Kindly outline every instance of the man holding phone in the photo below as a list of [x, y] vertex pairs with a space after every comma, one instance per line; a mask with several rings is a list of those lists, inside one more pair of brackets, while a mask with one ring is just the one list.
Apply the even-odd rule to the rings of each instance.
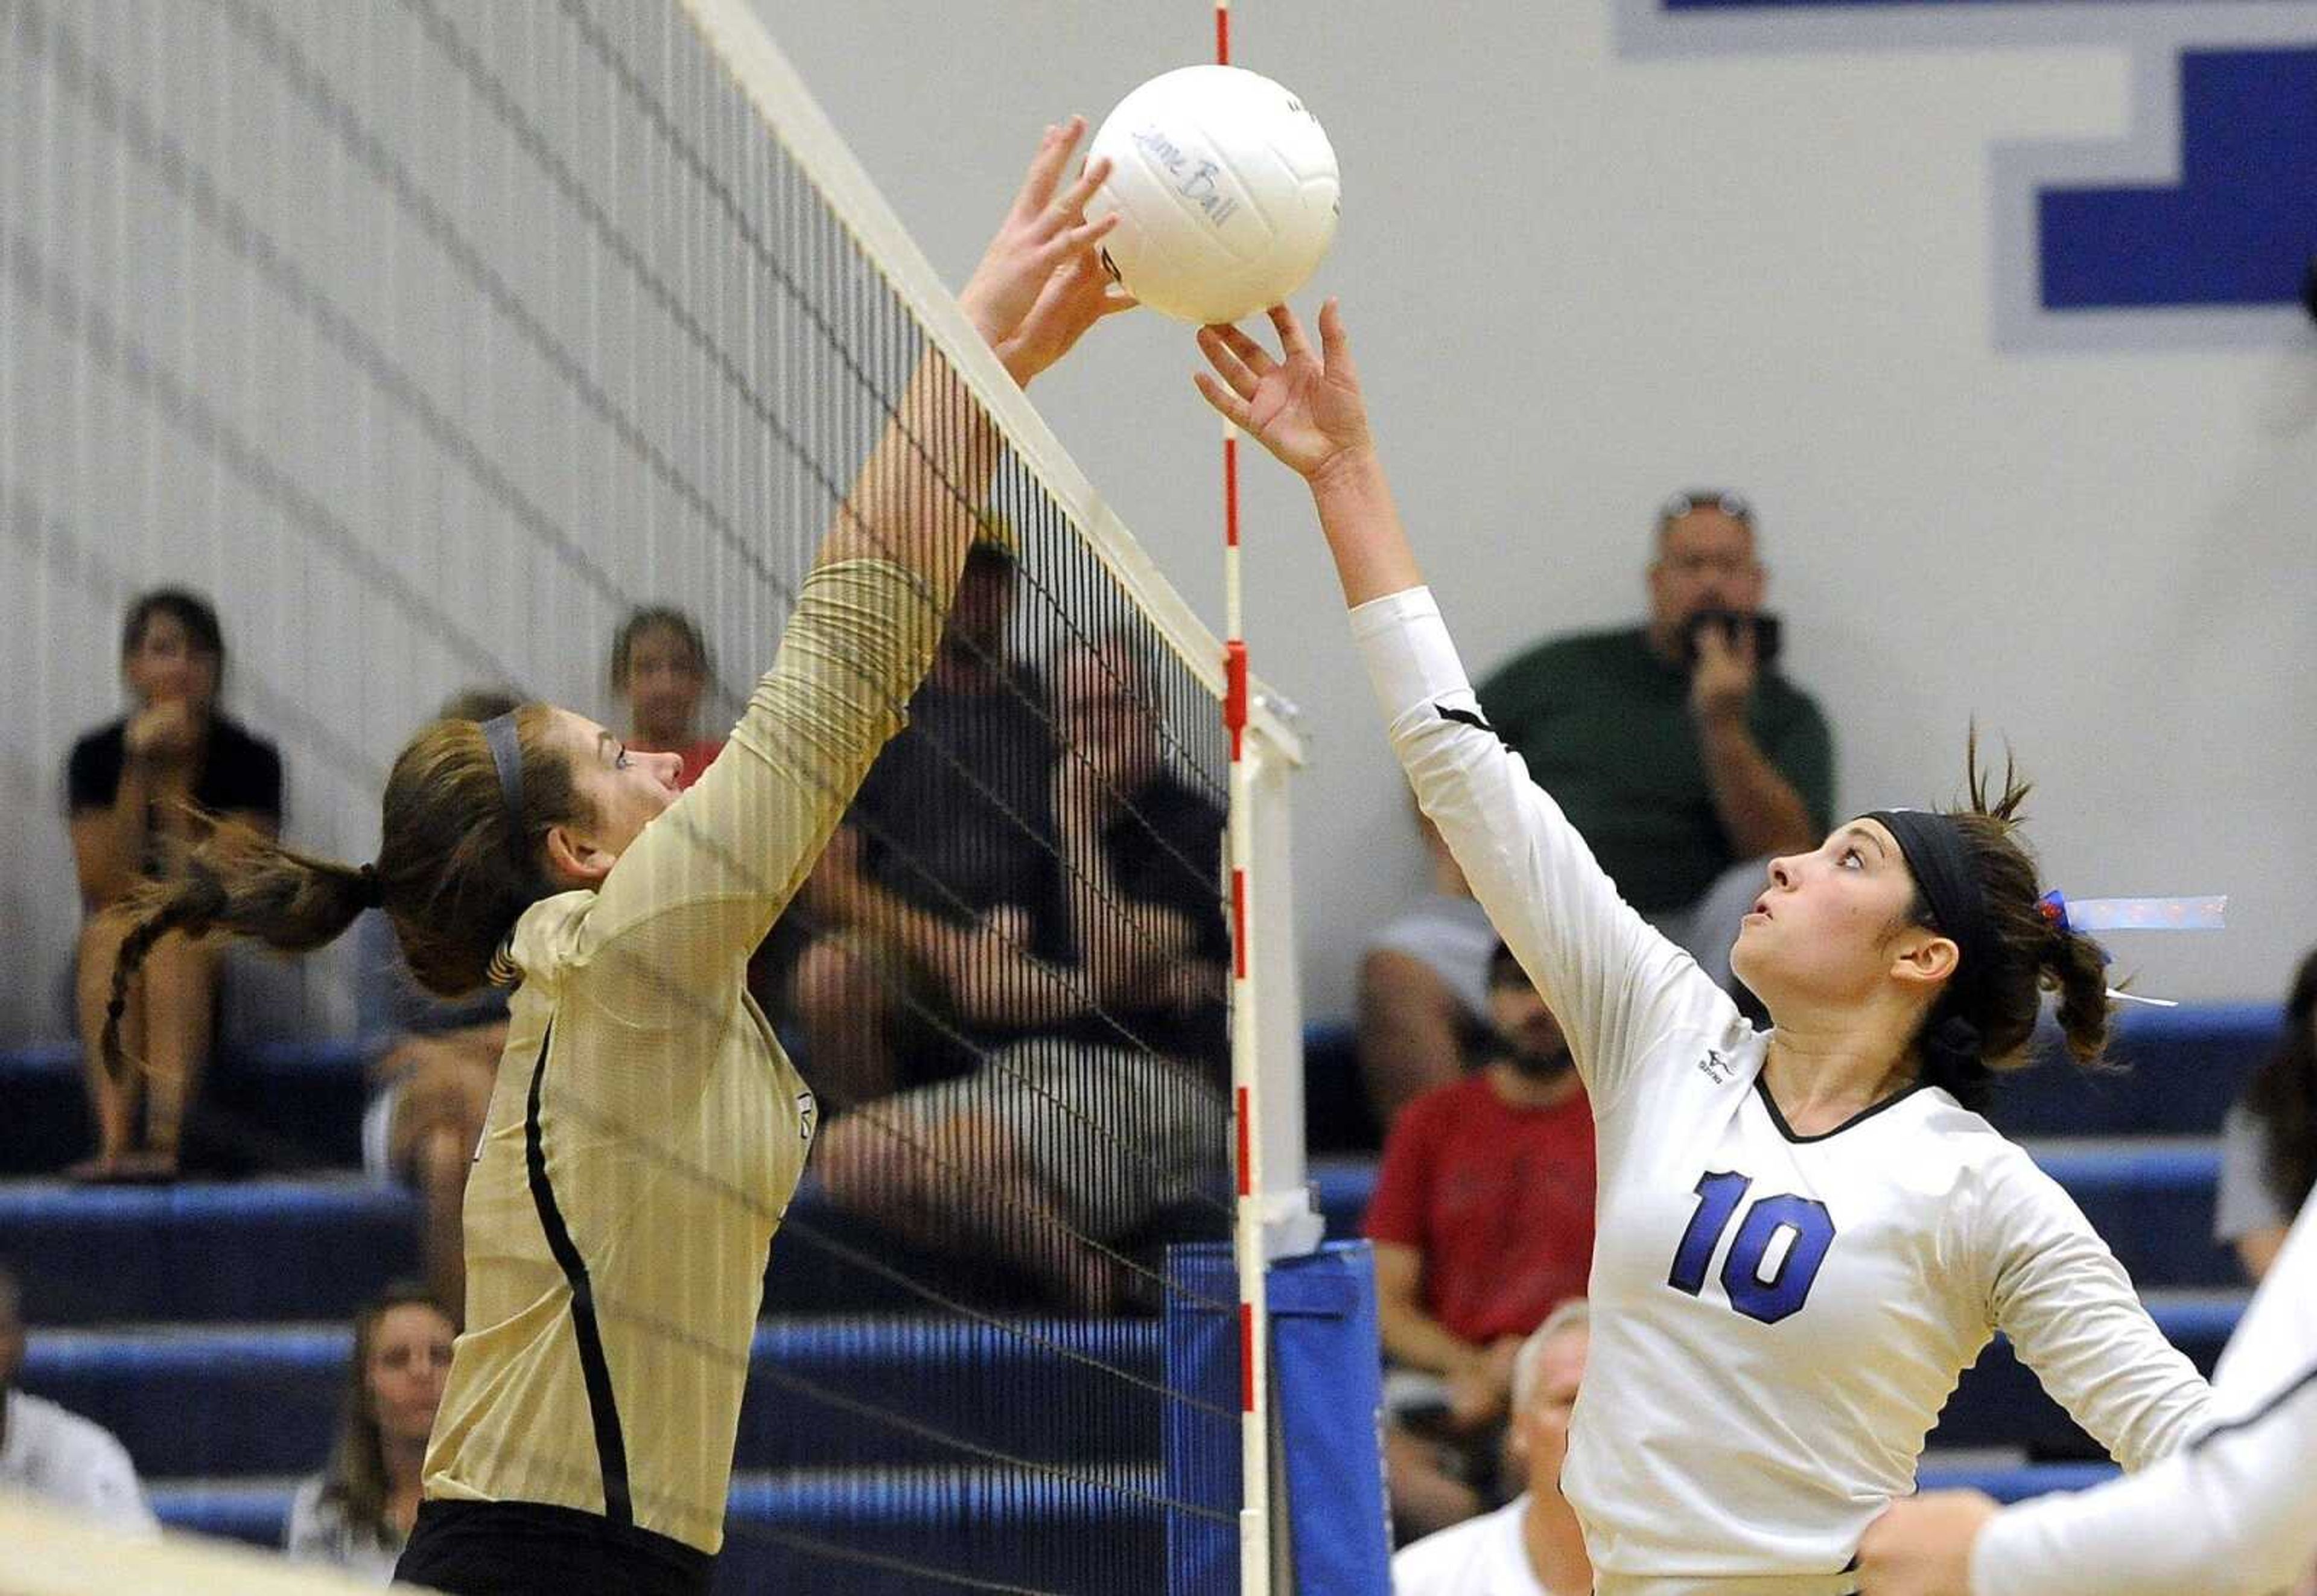
[[1628, 902], [1694, 955], [1707, 973], [1727, 984], [1729, 950], [1742, 916], [1763, 888], [1767, 856], [1816, 847], [1829, 823], [1832, 796], [1832, 738], [1815, 701], [1776, 669], [1777, 621], [1761, 611], [1767, 573], [1757, 556], [1754, 511], [1737, 493], [1695, 489], [1671, 497], [1659, 509], [1648, 583], [1650, 613], [1643, 625], [1547, 640], [1499, 668], [1478, 690], [1489, 721], [1567, 812]]

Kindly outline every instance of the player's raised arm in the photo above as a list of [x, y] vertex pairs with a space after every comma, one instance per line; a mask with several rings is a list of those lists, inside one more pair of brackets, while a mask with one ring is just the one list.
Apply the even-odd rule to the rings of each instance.
[[[639, 934], [666, 952], [640, 957], [626, 995], [633, 1013], [683, 1001], [684, 987], [723, 982], [756, 945], [810, 868], [881, 748], [904, 723], [904, 706], [931, 662], [970, 547], [979, 535], [998, 446], [993, 421], [938, 350], [927, 350], [833, 521], [771, 668], [759, 682], [722, 758], [629, 851], [624, 868], [604, 880], [589, 932], [600, 943], [620, 937], [640, 955]], [[959, 303], [1014, 378], [1025, 384], [1068, 353], [1096, 321], [1132, 303], [1107, 282], [1094, 248], [1116, 219], [1087, 221], [1083, 208], [1107, 169], [1097, 161], [1065, 184], [1066, 166], [1085, 125], [1077, 118], [1046, 130], [1020, 188]]]
[[1684, 955], [1624, 903], [1573, 827], [1489, 727], [1408, 540], [1370, 431], [1358, 377], [1337, 305], [1323, 306], [1316, 351], [1293, 312], [1282, 305], [1269, 313], [1282, 346], [1276, 357], [1236, 327], [1209, 327], [1198, 337], [1212, 370], [1195, 376], [1202, 395], [1308, 482], [1392, 743], [1425, 812], [1435, 820], [1491, 919], [1562, 1022], [1599, 1111], [1615, 1096], [1622, 1071], [1676, 1011], [1686, 1008], [1736, 1023], [1736, 1010]]

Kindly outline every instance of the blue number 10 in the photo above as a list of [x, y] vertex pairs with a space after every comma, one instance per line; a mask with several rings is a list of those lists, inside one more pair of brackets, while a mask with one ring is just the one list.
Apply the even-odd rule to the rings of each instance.
[[[1720, 1278], [1734, 1309], [1764, 1323], [1776, 1323], [1802, 1308], [1837, 1233], [1824, 1204], [1795, 1195], [1781, 1194], [1758, 1198], [1749, 1208], [1724, 1261]], [[1699, 1205], [1679, 1243], [1668, 1277], [1668, 1285], [1693, 1296], [1700, 1295], [1711, 1260], [1752, 1184], [1750, 1177], [1732, 1172], [1707, 1172], [1695, 1186]], [[1780, 1231], [1790, 1233], [1791, 1244], [1767, 1281], [1760, 1269]]]

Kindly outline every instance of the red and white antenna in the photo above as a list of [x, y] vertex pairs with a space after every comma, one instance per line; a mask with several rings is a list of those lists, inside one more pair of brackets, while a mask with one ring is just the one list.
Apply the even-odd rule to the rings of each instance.
[[[1224, 720], [1230, 741], [1230, 889], [1233, 940], [1232, 990], [1232, 1071], [1236, 1176], [1234, 1255], [1239, 1289], [1242, 1478], [1239, 1549], [1241, 1596], [1269, 1596], [1272, 1572], [1270, 1499], [1268, 1337], [1265, 1280], [1267, 1260], [1259, 1170], [1257, 1031], [1251, 952], [1252, 774], [1246, 749], [1249, 699], [1249, 657], [1244, 636], [1237, 430], [1226, 420], [1221, 441], [1226, 624]], [[1230, 0], [1214, 0], [1216, 64], [1230, 65]]]

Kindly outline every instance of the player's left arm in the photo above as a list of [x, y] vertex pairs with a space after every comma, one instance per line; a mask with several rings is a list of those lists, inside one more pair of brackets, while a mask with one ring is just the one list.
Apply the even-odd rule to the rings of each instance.
[[2211, 1389], [2188, 1359], [2168, 1341], [2145, 1308], [2120, 1263], [2068, 1195], [2016, 1149], [2007, 1149], [1985, 1192], [1977, 1217], [1981, 1254], [1990, 1286], [1991, 1318], [2050, 1394], [2127, 1470], [2139, 1470], [2175, 1451], [2205, 1418]]
[[2223, 1415], [2166, 1458], [2135, 1475], [2078, 1493], [2056, 1493], [2000, 1510], [1975, 1493], [1939, 1493], [1894, 1503], [1862, 1538], [1859, 1562], [1864, 1596], [2169, 1596], [2189, 1589], [2219, 1596], [2253, 1596], [2309, 1579], [2317, 1562], [2317, 1474], [2307, 1464], [2317, 1452], [2317, 1325], [2305, 1308], [2317, 1284], [2317, 1208], [2313, 1208], [2243, 1319], [2219, 1368], [2214, 1406]]

